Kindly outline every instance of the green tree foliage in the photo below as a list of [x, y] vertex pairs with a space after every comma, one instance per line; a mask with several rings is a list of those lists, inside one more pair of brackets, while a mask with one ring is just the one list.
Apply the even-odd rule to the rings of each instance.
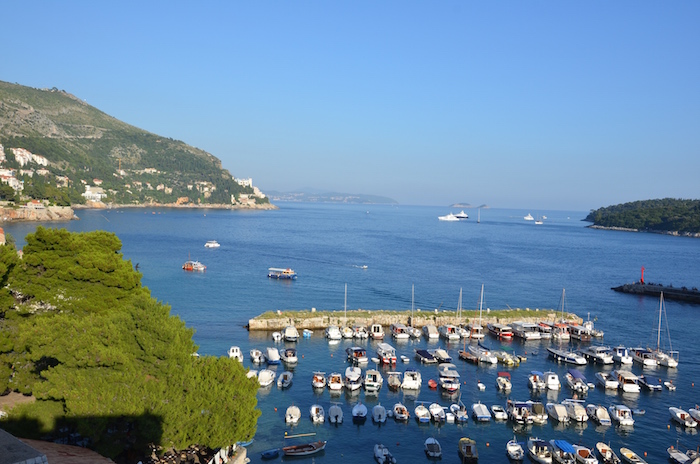
[[72, 233], [39, 227], [35, 234], [28, 235], [22, 262], [0, 253], [0, 275], [17, 298], [16, 304], [0, 299], [6, 308], [0, 345], [0, 380], [11, 389], [36, 396], [37, 402], [23, 407], [20, 412], [30, 418], [55, 414], [54, 421], [67, 420], [84, 436], [90, 437], [97, 450], [113, 457], [127, 446], [113, 436], [115, 424], [131, 423], [132, 446], [143, 450], [148, 442], [180, 448], [196, 443], [216, 447], [253, 437], [259, 412], [256, 408], [257, 381], [247, 378], [241, 364], [228, 358], [196, 357], [192, 333], [179, 318], [170, 315], [170, 308], [156, 301], [139, 281], [141, 276], [120, 254], [121, 244], [115, 235], [105, 232]]
[[646, 200], [620, 204], [592, 210], [585, 220], [604, 227], [615, 227], [630, 228], [649, 231], [677, 231], [683, 233], [700, 233], [700, 200], [691, 200], [666, 198], [664, 199]]

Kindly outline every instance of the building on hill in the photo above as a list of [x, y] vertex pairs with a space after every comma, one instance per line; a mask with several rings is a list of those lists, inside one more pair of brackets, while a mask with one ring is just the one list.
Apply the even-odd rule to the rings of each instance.
[[81, 195], [87, 199], [85, 200], [94, 201], [101, 201], [106, 195], [104, 192], [103, 188], [94, 186], [86, 185], [85, 192]]

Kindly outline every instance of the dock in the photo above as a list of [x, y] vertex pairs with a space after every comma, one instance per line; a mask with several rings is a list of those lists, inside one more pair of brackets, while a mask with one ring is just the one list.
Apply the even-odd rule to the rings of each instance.
[[610, 288], [617, 292], [637, 295], [652, 296], [658, 299], [663, 291], [664, 299], [671, 300], [681, 301], [694, 304], [700, 304], [700, 291], [696, 288], [689, 289], [685, 287], [679, 287], [667, 286], [662, 284], [658, 284], [639, 282], [624, 284], [617, 287]]

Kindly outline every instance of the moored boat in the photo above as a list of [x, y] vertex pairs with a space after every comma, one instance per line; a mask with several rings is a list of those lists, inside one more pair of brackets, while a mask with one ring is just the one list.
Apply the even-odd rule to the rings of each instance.
[[227, 353], [228, 353], [229, 358], [235, 359], [240, 362], [243, 362], [243, 355], [239, 346], [231, 346], [228, 351]]
[[326, 384], [326, 380], [325, 373], [323, 372], [317, 371], [313, 373], [312, 380], [312, 387], [315, 388], [320, 389], [325, 388]]
[[588, 415], [585, 409], [583, 400], [565, 399], [561, 403], [566, 409], [569, 419], [578, 422], [584, 422], [588, 420]]
[[371, 393], [378, 392], [381, 388], [383, 384], [383, 378], [378, 370], [373, 369], [369, 369], [365, 372], [364, 383], [364, 388], [367, 393]]
[[624, 370], [616, 370], [611, 372], [611, 376], [617, 379], [619, 384], [619, 389], [624, 392], [631, 393], [640, 393], [640, 387], [638, 381], [638, 377], [630, 371]]
[[264, 356], [261, 350], [254, 348], [250, 350], [250, 358], [252, 363], [259, 364], [265, 361]]
[[546, 382], [545, 382], [543, 373], [539, 371], [531, 371], [528, 377], [528, 384], [529, 388], [536, 391], [539, 390], [543, 390], [547, 388]]
[[295, 348], [284, 348], [280, 353], [280, 359], [286, 364], [296, 364], [298, 361], [297, 352]]
[[369, 333], [372, 339], [379, 340], [383, 339], [385, 335], [385, 333], [381, 324], [374, 324], [370, 326], [370, 330]]
[[601, 425], [606, 426], [612, 425], [611, 419], [607, 409], [603, 405], [588, 404], [586, 407], [586, 413], [588, 414], [589, 418]]
[[319, 452], [324, 450], [326, 445], [327, 441], [319, 441], [305, 444], [288, 446], [281, 448], [285, 456], [305, 456], [315, 454]]
[[552, 456], [551, 445], [547, 442], [536, 437], [529, 437], [527, 441], [527, 446], [529, 455], [534, 462], [542, 464], [552, 464]]
[[258, 372], [258, 381], [261, 387], [265, 387], [271, 385], [274, 381], [276, 377], [276, 373], [272, 370], [268, 369], [263, 369]]
[[506, 453], [509, 459], [515, 461], [520, 461], [524, 460], [525, 454], [522, 444], [517, 441], [515, 437], [506, 443]]
[[527, 402], [512, 400], [508, 400], [506, 407], [508, 418], [512, 421], [517, 424], [524, 425], [532, 424], [534, 422], [532, 417], [530, 415], [530, 408]]
[[374, 457], [378, 464], [395, 464], [396, 460], [390, 452], [387, 447], [382, 444], [375, 444], [374, 449]]
[[395, 404], [392, 410], [394, 419], [397, 421], [408, 421], [410, 414], [406, 406], [399, 402]]
[[391, 372], [387, 372], [387, 383], [390, 390], [397, 390], [401, 387], [402, 381], [402, 374], [396, 370]]
[[578, 365], [586, 365], [587, 361], [584, 357], [577, 353], [570, 351], [562, 350], [551, 347], [548, 347], [547, 349], [549, 356], [558, 361]]
[[440, 443], [433, 437], [428, 437], [424, 443], [424, 450], [427, 457], [433, 459], [438, 459], [442, 457], [442, 451]]
[[629, 350], [623, 345], [619, 345], [612, 349], [613, 353], [613, 360], [618, 363], [625, 365], [626, 364], [633, 364], [633, 357], [629, 354]]
[[460, 334], [457, 327], [453, 325], [447, 324], [445, 325], [441, 325], [438, 329], [439, 335], [443, 338], [448, 341], [458, 341], [460, 338]]
[[188, 260], [182, 265], [182, 269], [186, 271], [193, 272], [202, 272], [206, 271], [206, 266], [200, 262], [195, 260]]
[[284, 371], [278, 378], [277, 382], [277, 386], [282, 389], [285, 389], [291, 387], [293, 378], [293, 376], [292, 372], [286, 371]]
[[585, 377], [579, 370], [575, 369], [569, 369], [565, 376], [566, 381], [572, 391], [576, 393], [582, 394], [586, 394], [588, 392], [589, 388], [587, 381]]
[[446, 415], [445, 410], [440, 404], [436, 403], [431, 403], [428, 409], [430, 414], [430, 416], [435, 423], [444, 423], [446, 420]]
[[659, 391], [663, 390], [663, 386], [658, 378], [651, 376], [642, 374], [638, 377], [638, 381], [639, 385], [649, 391]]
[[321, 405], [317, 404], [313, 404], [310, 408], [309, 412], [312, 423], [317, 424], [322, 424], [325, 420], [325, 413], [324, 409]]
[[506, 411], [502, 406], [495, 404], [490, 406], [491, 413], [495, 421], [496, 420], [506, 420], [508, 419], [508, 415]]
[[614, 404], [608, 408], [611, 420], [617, 424], [623, 426], [632, 426], [634, 423], [632, 412], [628, 406], [621, 404]]
[[377, 355], [383, 364], [396, 364], [397, 359], [395, 350], [390, 344], [386, 343], [380, 343], [377, 347]]
[[429, 423], [431, 416], [429, 409], [425, 407], [421, 401], [414, 409], [414, 413], [416, 420], [420, 423]]
[[682, 426], [689, 428], [693, 428], [697, 426], [697, 422], [694, 420], [688, 412], [680, 408], [674, 407], [670, 407], [668, 408], [671, 419], [672, 420]]
[[407, 390], [417, 390], [421, 388], [422, 382], [422, 377], [419, 371], [412, 369], [406, 369], [403, 375], [403, 380], [401, 384], [402, 389]]
[[439, 338], [439, 333], [437, 327], [434, 325], [429, 325], [431, 324], [427, 325], [424, 325], [422, 329], [423, 334], [426, 339], [431, 340]]
[[298, 341], [299, 337], [299, 333], [295, 326], [288, 326], [283, 329], [282, 334], [285, 341], [290, 342], [294, 342]]
[[585, 349], [581, 351], [581, 354], [590, 361], [594, 363], [601, 364], [614, 364], [613, 354], [610, 347], [595, 345], [597, 346], [590, 346]]
[[489, 422], [491, 419], [491, 415], [486, 405], [482, 404], [480, 401], [476, 403], [472, 404], [472, 417], [478, 422]]
[[623, 446], [620, 450], [621, 459], [630, 464], [646, 464], [648, 462], [641, 458], [638, 454], [631, 450]]
[[489, 333], [498, 338], [507, 340], [513, 338], [513, 333], [511, 327], [507, 325], [498, 323], [488, 323], [487, 326]]
[[561, 384], [558, 376], [555, 372], [551, 371], [544, 372], [544, 378], [545, 384], [547, 389], [555, 391], [560, 390]]
[[344, 378], [344, 387], [350, 391], [358, 390], [362, 385], [362, 373], [360, 368], [355, 366], [348, 366], [345, 371]]
[[220, 244], [215, 240], [210, 240], [212, 241], [207, 241], [204, 246], [207, 248], [216, 248], [220, 247]]
[[265, 357], [266, 357], [266, 361], [268, 365], [273, 365], [280, 364], [280, 360], [281, 360], [280, 356], [279, 351], [276, 347], [267, 347]]
[[421, 363], [426, 364], [433, 364], [438, 362], [434, 355], [427, 350], [425, 349], [420, 349], [416, 350], [416, 357]]
[[643, 367], [653, 367], [658, 365], [658, 362], [651, 350], [645, 348], [637, 347], [630, 350], [634, 362], [640, 363]]
[[604, 372], [596, 372], [595, 377], [598, 384], [606, 389], [617, 390], [619, 387], [619, 383], [616, 378], [612, 377], [610, 373]]
[[356, 366], [362, 366], [368, 364], [369, 359], [368, 359], [365, 348], [354, 346], [346, 349], [347, 360]]
[[552, 439], [550, 442], [552, 453], [553, 462], [556, 462], [562, 464], [574, 464], [576, 461], [576, 450], [568, 441], [559, 439], [558, 440]]
[[598, 442], [595, 446], [597, 452], [601, 459], [602, 464], [620, 464], [621, 460], [615, 453], [610, 446], [602, 442]]
[[298, 406], [292, 405], [287, 408], [285, 415], [285, 422], [288, 424], [295, 424], [299, 422], [301, 416], [301, 412]]
[[555, 403], [547, 403], [545, 407], [550, 418], [560, 423], [565, 423], [569, 422], [569, 418], [568, 413], [566, 407], [561, 404]]
[[372, 422], [380, 424], [386, 422], [387, 414], [386, 408], [380, 404], [376, 404], [372, 409]]
[[471, 439], [467, 437], [461, 437], [458, 443], [458, 449], [459, 455], [463, 463], [473, 463], [478, 462], [478, 451], [475, 440]]
[[331, 424], [341, 424], [343, 421], [343, 411], [341, 407], [340, 403], [333, 403], [328, 410], [328, 419]]
[[368, 408], [361, 402], [359, 402], [353, 406], [352, 410], [353, 422], [356, 423], [364, 423], [366, 419], [368, 412]]
[[517, 321], [510, 324], [512, 331], [514, 336], [522, 339], [526, 341], [531, 340], [539, 340], [542, 338], [539, 330], [537, 324], [529, 322]]
[[573, 446], [575, 450], [576, 462], [583, 464], [598, 464], [598, 460], [595, 457], [591, 449], [583, 445], [579, 444], [574, 444]]
[[409, 340], [410, 336], [408, 329], [405, 324], [399, 323], [394, 323], [396, 324], [391, 324], [390, 328], [393, 338], [397, 340]]
[[496, 380], [496, 384], [499, 391], [509, 392], [512, 388], [511, 378], [510, 373], [506, 372], [498, 372]]
[[339, 373], [331, 373], [328, 377], [327, 384], [329, 388], [332, 392], [340, 392], [344, 387], [343, 376]]

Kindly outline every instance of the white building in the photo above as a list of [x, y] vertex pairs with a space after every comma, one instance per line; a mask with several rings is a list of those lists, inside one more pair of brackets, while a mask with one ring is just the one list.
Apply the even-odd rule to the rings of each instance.
[[90, 201], [101, 201], [106, 195], [104, 192], [103, 188], [99, 187], [91, 186], [87, 185], [85, 192], [81, 195]]

